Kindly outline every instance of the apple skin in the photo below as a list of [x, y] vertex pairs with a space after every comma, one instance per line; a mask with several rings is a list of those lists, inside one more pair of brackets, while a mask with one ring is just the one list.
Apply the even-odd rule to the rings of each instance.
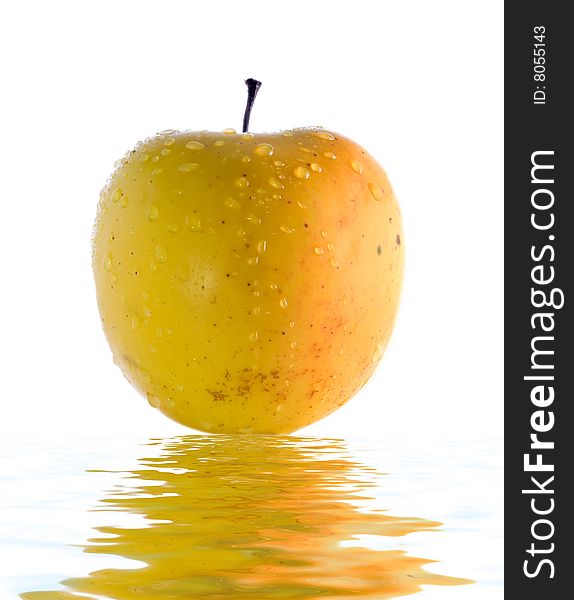
[[295, 431], [328, 415], [346, 402], [366, 383], [382, 356], [395, 321], [402, 282], [404, 245], [399, 208], [384, 171], [364, 149], [341, 135], [316, 128], [304, 128], [272, 134], [250, 134], [166, 131], [139, 144], [120, 161], [101, 194], [93, 237], [93, 269], [102, 324], [117, 366], [151, 405], [181, 424], [207, 432], [279, 433]]

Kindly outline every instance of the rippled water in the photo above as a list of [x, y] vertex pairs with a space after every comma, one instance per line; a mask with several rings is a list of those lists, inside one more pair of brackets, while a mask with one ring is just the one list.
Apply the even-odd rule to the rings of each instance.
[[422, 591], [423, 598], [501, 598], [500, 532], [499, 450], [480, 444], [483, 456], [476, 453], [478, 444], [446, 445], [401, 451], [400, 439], [388, 444], [288, 436], [220, 436], [190, 435], [136, 444], [131, 440], [70, 440], [58, 443], [10, 439], [2, 456], [0, 537], [0, 597], [36, 600], [77, 599], [299, 599], [390, 598]]

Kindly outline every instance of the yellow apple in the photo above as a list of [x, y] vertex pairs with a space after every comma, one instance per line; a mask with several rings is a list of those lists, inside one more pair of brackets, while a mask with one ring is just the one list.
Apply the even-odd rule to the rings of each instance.
[[341, 135], [315, 127], [270, 134], [192, 131], [165, 131], [139, 144], [121, 160], [101, 194], [93, 239], [93, 264], [101, 321], [116, 362], [129, 381], [161, 412], [184, 425], [208, 432], [289, 433], [326, 416], [350, 399], [371, 376], [387, 345], [397, 310], [403, 269], [403, 238], [399, 209], [384, 171], [364, 149]]

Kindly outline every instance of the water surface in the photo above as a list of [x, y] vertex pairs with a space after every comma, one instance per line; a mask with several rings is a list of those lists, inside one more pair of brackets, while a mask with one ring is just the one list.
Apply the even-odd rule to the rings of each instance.
[[[67, 475], [62, 499], [41, 498], [42, 485], [36, 479], [36, 498], [23, 498], [20, 518], [35, 508], [44, 511], [42, 524], [49, 520], [48, 536], [39, 535], [35, 541], [24, 521], [19, 524], [37, 560], [39, 548], [64, 550], [58, 569], [62, 577], [45, 572], [39, 580], [32, 560], [26, 574], [20, 563], [18, 576], [5, 578], [15, 597], [31, 600], [97, 599], [196, 599], [200, 600], [392, 598], [423, 591], [422, 597], [446, 597], [447, 588], [455, 599], [467, 597], [462, 591], [477, 587], [472, 578], [476, 569], [456, 565], [439, 574], [431, 567], [441, 558], [443, 541], [426, 541], [426, 553], [419, 554], [420, 543], [409, 544], [407, 540], [448, 536], [449, 523], [434, 519], [432, 501], [427, 514], [403, 513], [392, 486], [386, 493], [386, 483], [392, 476], [380, 472], [381, 448], [339, 440], [285, 436], [213, 436], [192, 435], [148, 442], [137, 447], [138, 459], [118, 458], [117, 453], [102, 459], [106, 468], [97, 468], [97, 443], [83, 445], [94, 453], [86, 470]], [[66, 508], [77, 514], [83, 495], [81, 481], [106, 482], [107, 486], [87, 509], [92, 530], [86, 538], [72, 541], [66, 532]], [[18, 531], [16, 526], [6, 542], [18, 545]], [[66, 465], [59, 464], [59, 472], [66, 472]], [[93, 560], [83, 564], [80, 555]]]

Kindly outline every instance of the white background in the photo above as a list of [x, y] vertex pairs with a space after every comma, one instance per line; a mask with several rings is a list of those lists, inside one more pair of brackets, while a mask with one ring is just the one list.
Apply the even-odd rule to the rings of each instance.
[[185, 431], [154, 410], [133, 391], [114, 366], [100, 326], [90, 264], [90, 237], [99, 192], [117, 159], [139, 140], [162, 129], [239, 129], [245, 100], [244, 78], [251, 76], [263, 81], [251, 121], [253, 131], [272, 131], [316, 124], [343, 133], [365, 147], [386, 168], [403, 211], [407, 254], [407, 269], [399, 321], [384, 359], [368, 386], [336, 414], [304, 431], [308, 434], [384, 439], [387, 434], [436, 435], [449, 431], [479, 437], [500, 433], [502, 416], [502, 2], [441, 1], [319, 2], [103, 0], [92, 2], [57, 1], [5, 3], [0, 21], [1, 87], [0, 128], [1, 202], [0, 209], [2, 401], [0, 430], [53, 433], [138, 431], [151, 436]]

